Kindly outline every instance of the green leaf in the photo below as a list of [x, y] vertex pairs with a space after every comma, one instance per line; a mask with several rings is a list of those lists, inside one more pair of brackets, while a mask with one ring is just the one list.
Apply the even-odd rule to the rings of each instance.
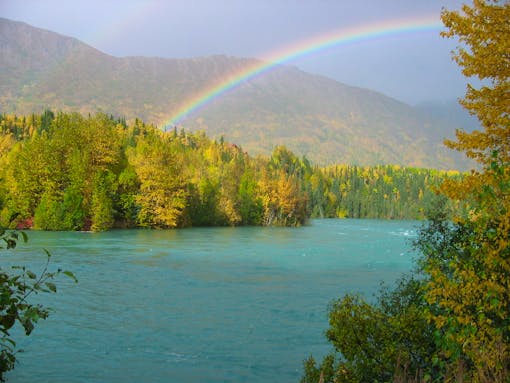
[[72, 272], [68, 271], [63, 271], [62, 273], [73, 280], [76, 284], [78, 281], [78, 280]]
[[30, 335], [34, 328], [34, 324], [33, 323], [30, 319], [27, 319], [22, 322], [22, 325], [25, 331], [25, 333], [27, 336]]
[[490, 302], [491, 306], [494, 307], [498, 307], [500, 303], [500, 301], [496, 298], [492, 298]]
[[45, 284], [49, 289], [50, 290], [55, 293], [57, 290], [56, 285], [54, 283], [50, 282], [46, 282]]
[[13, 249], [15, 248], [17, 243], [16, 242], [15, 240], [11, 239], [5, 239], [5, 241], [7, 245], [7, 249]]
[[17, 213], [12, 214], [9, 219], [9, 223], [13, 223], [15, 220], [15, 219], [21, 214], [17, 212]]
[[29, 270], [26, 271], [27, 276], [31, 279], [36, 279], [37, 277], [37, 275], [31, 271]]

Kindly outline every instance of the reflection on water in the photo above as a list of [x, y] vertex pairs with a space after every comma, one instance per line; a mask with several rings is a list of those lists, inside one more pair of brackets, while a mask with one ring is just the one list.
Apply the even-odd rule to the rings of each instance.
[[370, 295], [377, 289], [381, 280], [392, 281], [412, 266], [409, 240], [415, 236], [416, 222], [355, 220], [320, 220], [301, 228], [198, 228], [168, 231], [121, 230], [104, 233], [29, 233], [30, 242], [16, 250], [15, 262], [39, 266], [43, 258], [42, 247], [51, 251], [53, 265], [74, 271], [79, 279], [78, 286], [63, 280], [58, 295], [43, 297], [55, 310], [49, 319], [40, 323], [31, 337], [21, 339], [20, 346], [26, 352], [19, 355], [20, 364], [8, 377], [10, 382], [269, 382], [299, 382], [303, 359], [311, 354], [320, 355], [330, 350], [322, 335], [327, 326], [327, 309], [329, 302], [347, 292], [355, 291]]

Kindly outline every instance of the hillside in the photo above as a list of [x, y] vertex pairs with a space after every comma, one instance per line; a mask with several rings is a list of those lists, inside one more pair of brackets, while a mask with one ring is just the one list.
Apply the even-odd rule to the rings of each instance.
[[[432, 115], [373, 91], [349, 86], [324, 77], [309, 74], [291, 66], [281, 66], [232, 90], [191, 115], [181, 123], [186, 129], [205, 130], [210, 137], [224, 136], [227, 140], [238, 143], [252, 154], [268, 154], [276, 145], [284, 144], [292, 150], [320, 164], [341, 163], [368, 165], [389, 163], [410, 166], [445, 168], [466, 168], [465, 162], [443, 147], [442, 140], [447, 136], [452, 136], [456, 126], [446, 119], [438, 119]], [[0, 95], [0, 111], [21, 114], [39, 112], [45, 108], [86, 113], [101, 111], [130, 119], [139, 118], [160, 125], [179, 107], [181, 101], [198, 92], [212, 82], [237, 69], [253, 63], [253, 59], [218, 56], [189, 59], [178, 59], [135, 57], [118, 58], [103, 53], [75, 39], [33, 27], [23, 23], [0, 19]]]

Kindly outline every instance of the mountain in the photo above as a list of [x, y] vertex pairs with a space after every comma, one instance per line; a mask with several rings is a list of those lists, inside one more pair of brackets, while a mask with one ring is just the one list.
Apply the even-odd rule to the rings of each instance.
[[425, 118], [433, 118], [437, 121], [442, 121], [443, 124], [470, 132], [481, 129], [481, 125], [477, 118], [469, 114], [466, 109], [463, 108], [457, 100], [451, 100], [442, 102], [434, 101], [424, 102], [415, 106], [415, 108], [422, 113]]
[[[227, 140], [241, 145], [252, 154], [269, 154], [276, 145], [281, 144], [319, 164], [342, 163], [369, 165], [388, 163], [410, 166], [465, 169], [469, 164], [442, 146], [443, 138], [452, 136], [455, 128], [448, 119], [441, 118], [425, 108], [417, 109], [376, 92], [343, 84], [328, 78], [309, 74], [291, 66], [279, 66], [224, 94], [190, 115], [182, 124], [186, 129], [203, 130], [211, 137], [223, 136]], [[70, 37], [33, 27], [23, 23], [0, 18], [0, 111], [21, 114], [41, 111], [46, 108], [87, 113], [104, 112], [129, 119], [139, 118], [160, 125], [164, 124], [182, 103], [212, 83], [238, 70], [258, 62], [254, 59], [219, 56], [188, 59], [173, 59], [149, 57], [113, 57]]]

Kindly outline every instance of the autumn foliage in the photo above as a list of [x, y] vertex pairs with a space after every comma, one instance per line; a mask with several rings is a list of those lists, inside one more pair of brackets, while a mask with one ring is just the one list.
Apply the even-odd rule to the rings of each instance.
[[372, 304], [360, 297], [348, 295], [333, 304], [330, 314], [330, 328], [326, 334], [337, 352], [329, 355], [318, 365], [312, 357], [306, 361], [303, 383], [324, 382], [510, 382], [510, 3], [506, 1], [490, 1], [474, 0], [473, 5], [464, 5], [460, 11], [443, 11], [442, 18], [447, 30], [442, 35], [458, 38], [460, 45], [453, 56], [467, 77], [477, 77], [482, 85], [478, 88], [469, 84], [462, 103], [469, 112], [478, 117], [484, 129], [470, 133], [458, 131], [456, 140], [445, 142], [450, 148], [463, 152], [478, 163], [478, 167], [464, 177], [446, 179], [439, 190], [440, 196], [430, 213], [430, 220], [420, 231], [414, 246], [421, 254], [416, 271], [419, 277], [401, 280], [393, 291], [384, 290]]
[[102, 114], [91, 116], [47, 111], [39, 115], [21, 116], [0, 114], [0, 223], [6, 225], [15, 214], [18, 227], [48, 230], [84, 230], [101, 231], [116, 227], [175, 228], [193, 226], [281, 225], [288, 226], [302, 225], [310, 217], [327, 217], [419, 219], [424, 217], [424, 208], [433, 196], [432, 187], [447, 178], [457, 177], [459, 173], [385, 165], [366, 167], [342, 165], [323, 167], [313, 166], [305, 157], [299, 158], [283, 146], [275, 147], [270, 157], [252, 157], [235, 144], [209, 138], [202, 132], [193, 133], [175, 129], [164, 131], [138, 120], [128, 122]]
[[462, 151], [478, 162], [480, 167], [462, 180], [444, 182], [442, 189], [443, 194], [462, 205], [462, 213], [455, 215], [455, 225], [463, 232], [454, 249], [445, 253], [443, 260], [426, 263], [425, 271], [431, 276], [426, 286], [426, 300], [435, 307], [430, 316], [438, 328], [444, 350], [441, 356], [451, 367], [463, 365], [467, 379], [479, 382], [490, 381], [507, 381], [510, 377], [510, 201], [510, 3], [503, 1], [487, 1], [475, 0], [472, 6], [463, 5], [461, 12], [443, 11], [442, 18], [448, 30], [443, 34], [447, 37], [457, 37], [462, 44], [453, 55], [467, 77], [477, 77], [484, 84], [479, 88], [469, 85], [462, 104], [480, 120], [484, 130], [469, 133], [457, 131], [457, 141], [448, 141], [447, 145], [456, 150]]

